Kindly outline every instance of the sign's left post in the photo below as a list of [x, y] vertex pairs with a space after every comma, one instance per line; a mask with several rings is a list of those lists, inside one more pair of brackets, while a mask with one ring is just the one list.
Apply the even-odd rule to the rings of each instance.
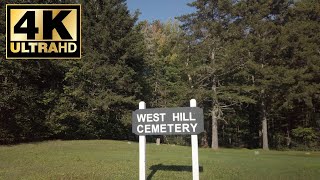
[[[146, 176], [145, 170], [146, 172], [146, 139], [145, 135], [139, 135], [139, 180], [144, 180], [146, 179], [145, 174]], [[143, 101], [142, 100], [139, 104], [139, 109], [146, 109], [146, 103]]]

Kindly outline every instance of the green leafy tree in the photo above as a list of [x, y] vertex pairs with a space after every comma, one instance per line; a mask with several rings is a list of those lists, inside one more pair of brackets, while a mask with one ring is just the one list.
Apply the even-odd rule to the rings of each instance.
[[[186, 66], [183, 57], [181, 56], [182, 52], [182, 32], [177, 21], [170, 21], [163, 23], [159, 21], [155, 21], [152, 23], [144, 22], [140, 23], [145, 41], [146, 49], [146, 53], [145, 57], [146, 61], [146, 81], [148, 84], [150, 95], [147, 102], [152, 107], [169, 107], [182, 106], [186, 105], [189, 100], [187, 94], [189, 93], [188, 88], [188, 83], [185, 70]], [[174, 137], [171, 139], [164, 135], [164, 140], [168, 142], [176, 141], [178, 143], [185, 144], [182, 136]]]
[[319, 82], [319, 71], [320, 65], [318, 60], [320, 55], [318, 51], [320, 43], [319, 38], [319, 20], [318, 16], [320, 12], [319, 9], [320, 3], [317, 1], [298, 1], [289, 7], [287, 12], [284, 17], [286, 22], [281, 29], [281, 34], [278, 38], [279, 49], [277, 54], [281, 59], [277, 69], [278, 75], [272, 83], [278, 90], [277, 99], [281, 99], [281, 101], [275, 101], [274, 104], [277, 118], [281, 120], [281, 125], [286, 128], [277, 130], [281, 133], [286, 135], [287, 142], [287, 146], [289, 146], [291, 141], [290, 133], [291, 129], [295, 129], [298, 127], [309, 128], [313, 127], [319, 129], [317, 123], [317, 119], [319, 112], [319, 93], [320, 89]]
[[[50, 124], [47, 120], [47, 115], [52, 109], [57, 96], [59, 95], [61, 88], [60, 84], [63, 78], [63, 73], [57, 62], [46, 60], [5, 60], [5, 31], [6, 27], [5, 22], [5, 3], [31, 3], [31, 1], [7, 1], [0, 3], [0, 13], [2, 17], [0, 20], [0, 36], [1, 40], [0, 49], [1, 56], [0, 57], [0, 143], [7, 143], [16, 142], [24, 140], [31, 140], [47, 138], [52, 135]], [[42, 1], [42, 3], [50, 3], [54, 1]]]
[[58, 137], [73, 138], [127, 138], [130, 121], [130, 112], [136, 107], [138, 99], [142, 96], [143, 88], [141, 85], [142, 81], [144, 64], [143, 57], [144, 49], [143, 36], [139, 33], [140, 29], [133, 28], [138, 16], [130, 14], [124, 1], [120, 0], [91, 0], [82, 2], [82, 10], [83, 18], [82, 31], [83, 35], [82, 40], [83, 55], [81, 61], [70, 61], [65, 65], [68, 69], [65, 75], [64, 91], [57, 106], [53, 113], [52, 124], [56, 125], [55, 130]]
[[185, 67], [180, 55], [181, 53], [182, 31], [179, 26], [178, 22], [169, 21], [165, 23], [161, 23], [160, 21], [156, 21], [150, 24], [146, 22], [141, 23], [143, 27], [142, 30], [144, 36], [146, 47], [146, 59], [147, 69], [146, 73], [147, 81], [149, 85], [151, 93], [150, 104], [153, 107], [162, 107], [179, 106], [185, 103], [185, 94], [189, 92], [185, 90], [187, 87], [186, 80]]
[[211, 130], [212, 136], [211, 141], [211, 147], [214, 149], [218, 149], [218, 119], [225, 123], [224, 112], [232, 111], [233, 106], [242, 104], [243, 103], [255, 103], [255, 101], [246, 94], [253, 89], [244, 84], [242, 84], [232, 81], [230, 81], [233, 74], [237, 72], [245, 63], [244, 59], [241, 57], [234, 59], [232, 51], [234, 40], [241, 37], [239, 33], [239, 28], [232, 23], [237, 18], [232, 15], [233, 2], [227, 0], [223, 1], [217, 1], [199, 0], [190, 4], [190, 6], [194, 7], [198, 10], [194, 13], [180, 17], [180, 20], [184, 23], [183, 26], [190, 44], [186, 49], [190, 51], [190, 69], [192, 73], [190, 75], [190, 82], [194, 88], [194, 92], [205, 106], [208, 105], [211, 118]]

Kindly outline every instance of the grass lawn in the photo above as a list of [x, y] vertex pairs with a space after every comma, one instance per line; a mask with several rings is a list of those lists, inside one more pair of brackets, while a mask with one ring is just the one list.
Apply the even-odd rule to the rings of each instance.
[[[91, 140], [89, 141], [53, 141], [37, 143], [23, 144], [11, 146], [0, 146], [0, 179], [106, 179], [115, 180], [119, 179], [128, 180], [138, 179], [139, 166], [138, 161], [138, 143], [123, 141], [99, 140]], [[215, 151], [208, 149], [199, 149], [199, 161], [202, 171], [199, 178], [204, 180], [217, 179], [286, 179], [302, 179], [306, 180], [313, 179], [320, 179], [320, 152], [309, 152], [311, 153], [292, 151], [271, 151], [267, 152], [259, 150], [259, 155], [254, 150], [240, 149], [222, 149]], [[164, 145], [147, 144], [147, 171], [146, 176], [150, 179], [192, 179], [191, 164], [191, 147]]]

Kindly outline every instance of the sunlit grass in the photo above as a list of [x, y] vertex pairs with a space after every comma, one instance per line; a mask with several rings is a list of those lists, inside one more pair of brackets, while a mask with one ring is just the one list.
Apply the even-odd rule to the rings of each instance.
[[[112, 179], [138, 179], [139, 166], [138, 161], [138, 143], [123, 141], [92, 140], [90, 141], [53, 141], [38, 143], [23, 144], [11, 146], [0, 146], [0, 179]], [[310, 153], [294, 151], [268, 151], [239, 149], [221, 149], [217, 151], [199, 148], [199, 163], [203, 170], [200, 174], [200, 179], [288, 179], [292, 180], [297, 179], [319, 179], [320, 175], [320, 152], [310, 152]], [[147, 144], [147, 169], [146, 176], [150, 179], [192, 179], [191, 164], [191, 147], [180, 146]]]

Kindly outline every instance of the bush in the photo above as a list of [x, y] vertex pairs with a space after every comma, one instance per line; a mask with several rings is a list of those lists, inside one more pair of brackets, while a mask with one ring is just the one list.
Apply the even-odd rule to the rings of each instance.
[[296, 146], [300, 146], [297, 144], [303, 144], [307, 149], [307, 147], [310, 148], [317, 146], [317, 137], [318, 139], [317, 132], [312, 128], [304, 128], [299, 126], [299, 127], [292, 130], [292, 135], [294, 139]]

